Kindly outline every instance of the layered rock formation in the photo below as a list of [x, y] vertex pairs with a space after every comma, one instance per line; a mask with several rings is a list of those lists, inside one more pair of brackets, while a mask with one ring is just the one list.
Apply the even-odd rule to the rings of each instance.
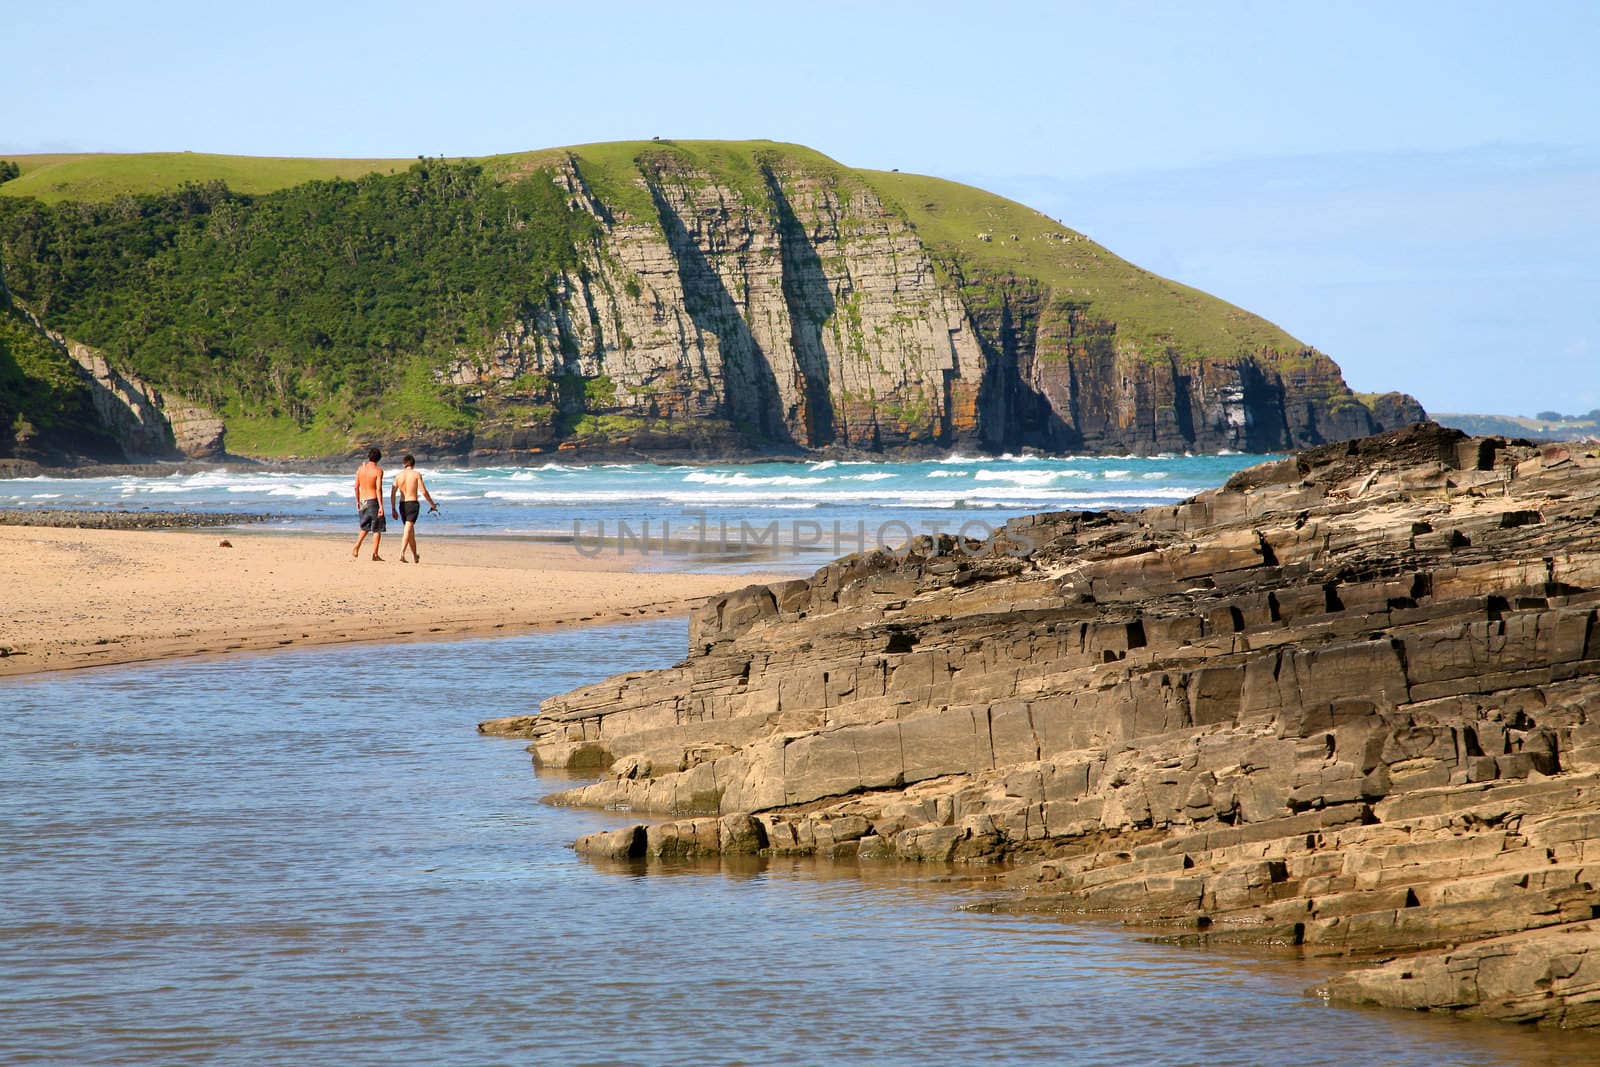
[[[644, 160], [637, 181], [650, 198], [651, 214], [642, 219], [603, 202], [588, 185], [576, 156], [555, 165], [553, 175], [605, 234], [586, 254], [583, 269], [562, 276], [555, 299], [509, 327], [490, 352], [463, 356], [447, 373], [457, 384], [536, 382], [537, 398], [559, 407], [562, 379], [590, 381], [582, 406], [590, 415], [621, 417], [624, 436], [714, 443], [727, 450], [758, 441], [807, 450], [837, 445], [865, 450], [969, 442], [976, 428], [976, 384], [984, 365], [981, 349], [958, 299], [938, 285], [930, 258], [906, 223], [863, 186], [848, 187], [839, 176], [783, 168], [777, 159], [761, 172], [762, 189], [746, 193], [668, 153]], [[499, 426], [480, 427], [473, 436], [476, 448], [554, 442], [560, 427], [535, 422], [522, 437]]]
[[636, 811], [662, 820], [584, 839], [578, 847], [595, 855], [663, 857], [733, 852], [810, 853], [861, 862], [893, 859], [1004, 865], [1015, 908], [1124, 917], [1190, 941], [1292, 944], [1305, 954], [1398, 961], [1333, 979], [1332, 997], [1581, 1027], [1600, 1024], [1600, 647], [1600, 456], [1479, 438], [1425, 424], [1250, 469], [1190, 502], [1133, 513], [1059, 513], [1016, 520], [986, 543], [920, 540], [909, 553], [849, 556], [805, 580], [743, 590], [710, 604], [693, 618], [688, 657], [673, 669], [621, 676], [547, 701], [538, 715], [483, 724], [486, 731], [530, 737], [536, 764], [604, 773], [602, 781], [554, 795], [553, 802]]
[[[470, 436], [470, 448], [489, 454], [578, 443], [727, 452], [756, 444], [783, 449], [913, 450], [951, 447], [1121, 453], [1222, 449], [1272, 451], [1361, 436], [1425, 417], [1413, 398], [1389, 393], [1369, 407], [1350, 391], [1333, 361], [1253, 315], [1133, 267], [1043, 216], [986, 194], [1030, 245], [1030, 256], [970, 257], [959, 242], [932, 240], [870, 174], [775, 150], [754, 152], [749, 170], [720, 169], [691, 153], [653, 145], [639, 151], [622, 177], [609, 173], [606, 193], [587, 178], [591, 164], [579, 149], [543, 164], [579, 209], [595, 217], [601, 236], [545, 302], [507, 326], [488, 350], [463, 353], [443, 376], [468, 390], [483, 416]], [[1096, 283], [1080, 289], [1051, 280], [1060, 270]], [[1193, 319], [1205, 322], [1204, 342], [1187, 337]]]

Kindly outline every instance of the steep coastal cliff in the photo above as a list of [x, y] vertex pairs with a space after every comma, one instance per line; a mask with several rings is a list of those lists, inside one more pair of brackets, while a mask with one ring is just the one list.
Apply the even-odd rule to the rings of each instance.
[[6, 292], [0, 286], [0, 426], [10, 432], [1, 434], [0, 459], [21, 459], [56, 464], [79, 461], [107, 462], [221, 458], [224, 454], [222, 422], [208, 411], [164, 395], [136, 376], [123, 374], [113, 369], [102, 353], [48, 331], [32, 314], [9, 303]]
[[1253, 467], [1186, 503], [1131, 513], [1059, 513], [1017, 519], [988, 542], [919, 541], [911, 553], [848, 556], [805, 580], [749, 588], [711, 603], [692, 619], [687, 659], [671, 669], [620, 676], [547, 701], [537, 715], [482, 724], [485, 731], [531, 738], [536, 764], [604, 773], [603, 781], [554, 795], [553, 802], [634, 811], [664, 820], [583, 838], [578, 848], [598, 856], [645, 858], [740, 852], [1003, 865], [1015, 909], [1123, 917], [1189, 942], [1295, 944], [1303, 954], [1391, 962], [1332, 980], [1334, 998], [1575, 1027], [1600, 1026], [1600, 722], [1600, 454], [1474, 437], [1426, 424]]
[[805, 148], [766, 142], [646, 142], [587, 146], [459, 163], [427, 160], [401, 173], [316, 183], [245, 197], [218, 185], [83, 204], [54, 189], [55, 206], [14, 197], [52, 192], [40, 173], [24, 173], [0, 200], [0, 258], [17, 297], [56, 331], [98, 349], [116, 370], [196, 400], [194, 417], [220, 416], [237, 452], [268, 455], [340, 452], [374, 440], [443, 456], [510, 457], [565, 448], [706, 454], [971, 448], [1130, 453], [1289, 449], [1367, 434], [1423, 418], [1420, 405], [1398, 393], [1365, 400], [1350, 391], [1332, 360], [1251, 313], [1137, 268], [1062, 224], [1002, 198], [938, 179], [850, 169]]

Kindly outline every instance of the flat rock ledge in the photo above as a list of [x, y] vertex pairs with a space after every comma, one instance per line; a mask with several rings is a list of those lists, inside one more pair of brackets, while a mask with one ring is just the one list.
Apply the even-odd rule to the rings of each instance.
[[749, 853], [990, 864], [1013, 891], [1000, 906], [1009, 910], [1120, 917], [1188, 943], [1268, 943], [1371, 965], [1339, 974], [1322, 991], [1335, 999], [1572, 1027], [1600, 1026], [1600, 455], [1577, 448], [1465, 436], [1427, 423], [1258, 466], [1185, 503], [1133, 513], [1056, 513], [1017, 519], [985, 543], [922, 539], [910, 553], [847, 556], [804, 580], [748, 588], [711, 601], [691, 618], [689, 656], [671, 669], [622, 675], [545, 701], [538, 714], [483, 723], [482, 731], [529, 738], [536, 764], [604, 774], [602, 781], [552, 795], [550, 802], [638, 812], [657, 821], [580, 839], [580, 852], [619, 859]]
[[73, 510], [59, 509], [0, 509], [0, 525], [15, 526], [128, 530], [228, 527], [264, 522], [274, 516], [252, 513], [217, 513], [182, 511]]

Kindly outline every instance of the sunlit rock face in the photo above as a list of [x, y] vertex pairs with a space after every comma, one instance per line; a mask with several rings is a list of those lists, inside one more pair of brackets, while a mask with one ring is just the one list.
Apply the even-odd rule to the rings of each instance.
[[[576, 155], [552, 170], [574, 205], [594, 215], [601, 234], [580, 268], [559, 280], [555, 298], [507, 326], [490, 349], [464, 354], [446, 374], [454, 384], [480, 388], [485, 413], [472, 442], [478, 450], [548, 448], [559, 441], [556, 423], [525, 418], [527, 400], [562, 403], [549, 383], [574, 374], [599, 385], [584, 399], [600, 436], [636, 446], [716, 451], [742, 447], [908, 451], [948, 448], [1103, 453], [1289, 449], [1370, 434], [1421, 419], [1421, 407], [1399, 393], [1371, 407], [1355, 397], [1328, 356], [1293, 344], [1198, 353], [1137, 343], [1088, 291], [1064, 291], [1025, 276], [964, 264], [924, 241], [906, 215], [848, 172], [802, 166], [775, 155], [740, 184], [668, 154], [640, 158], [635, 183], [651, 207], [627, 212], [592, 190]], [[1086, 240], [1051, 231], [1065, 257]], [[541, 382], [542, 396], [520, 396], [511, 384]], [[1161, 318], [1163, 296], [1148, 313]]]
[[483, 724], [486, 730], [528, 737], [536, 763], [606, 772], [603, 781], [555, 795], [555, 802], [635, 811], [664, 821], [578, 842], [593, 854], [643, 858], [728, 852], [810, 853], [855, 862], [898, 860], [1003, 864], [1016, 908], [1124, 916], [1193, 941], [1295, 943], [1306, 953], [1402, 960], [1334, 980], [1334, 997], [1590, 1027], [1600, 981], [1600, 876], [1600, 617], [1600, 455], [1564, 445], [1539, 448], [1421, 425], [1256, 466], [1189, 502], [1132, 513], [1060, 513], [1017, 519], [987, 542], [920, 541], [910, 553], [847, 556], [805, 580], [748, 588], [710, 602], [693, 617], [687, 659], [667, 670], [620, 676], [546, 701], [537, 715]]

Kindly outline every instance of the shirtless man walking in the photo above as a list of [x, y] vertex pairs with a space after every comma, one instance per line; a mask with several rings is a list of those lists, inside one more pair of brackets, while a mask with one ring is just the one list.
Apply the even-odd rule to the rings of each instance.
[[375, 447], [368, 451], [368, 460], [358, 468], [355, 479], [355, 489], [361, 532], [352, 551], [352, 557], [358, 557], [363, 543], [370, 532], [374, 535], [371, 560], [382, 561], [379, 552], [379, 545], [386, 526], [382, 497], [383, 469], [377, 465], [382, 453]]
[[[437, 513], [438, 507], [424, 483], [421, 473], [416, 470], [414, 457], [407, 453], [403, 458], [403, 469], [392, 482], [390, 494], [390, 509], [395, 519], [404, 521], [404, 533], [400, 561], [406, 563], [406, 548], [410, 548], [414, 562], [421, 563], [415, 540], [415, 527], [420, 511], [419, 494], [426, 499], [430, 507], [430, 513]], [[396, 509], [397, 493], [401, 498]]]

